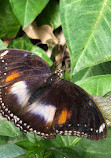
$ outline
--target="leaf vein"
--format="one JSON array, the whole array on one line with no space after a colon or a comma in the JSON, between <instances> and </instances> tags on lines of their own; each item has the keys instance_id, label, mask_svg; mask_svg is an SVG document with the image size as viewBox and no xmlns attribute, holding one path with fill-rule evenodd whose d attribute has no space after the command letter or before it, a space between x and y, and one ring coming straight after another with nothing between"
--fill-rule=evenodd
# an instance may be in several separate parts
<instances>
[{"instance_id":1,"label":"leaf vein","mask_svg":"<svg viewBox=\"0 0 111 158\"><path fill-rule=\"evenodd\" d=\"M98 18L93 28L91 33L85 46L83 51L82 51L80 56L76 64L77 65L81 59L84 54L85 51L90 41L97 26L102 16L102 14L104 10L108 0L105 0L100 11L99 17ZM76 70L76 65L75 68Z\"/></svg>"},{"instance_id":2,"label":"leaf vein","mask_svg":"<svg viewBox=\"0 0 111 158\"><path fill-rule=\"evenodd\" d=\"M103 16L103 18L107 25L111 33L111 27L107 20L105 16Z\"/></svg>"}]
</instances>

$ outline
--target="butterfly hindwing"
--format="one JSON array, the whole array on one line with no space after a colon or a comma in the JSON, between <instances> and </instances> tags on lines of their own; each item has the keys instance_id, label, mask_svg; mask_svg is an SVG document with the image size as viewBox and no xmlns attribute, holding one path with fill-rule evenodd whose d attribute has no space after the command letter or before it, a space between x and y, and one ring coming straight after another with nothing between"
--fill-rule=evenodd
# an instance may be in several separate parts
<instances>
[{"instance_id":1,"label":"butterfly hindwing","mask_svg":"<svg viewBox=\"0 0 111 158\"><path fill-rule=\"evenodd\" d=\"M64 118L63 124L62 124L56 128L58 132L64 135L68 135L85 136L90 139L95 140L106 137L107 133L107 128L105 120L100 111L100 110L90 96L82 89L76 85L68 81L63 80L59 80L56 87L58 87L58 92L59 92L58 96L59 103L59 107L62 107L62 110L64 114L66 117L66 119ZM62 112L60 112L59 117L62 116Z\"/></svg>"}]
</instances>

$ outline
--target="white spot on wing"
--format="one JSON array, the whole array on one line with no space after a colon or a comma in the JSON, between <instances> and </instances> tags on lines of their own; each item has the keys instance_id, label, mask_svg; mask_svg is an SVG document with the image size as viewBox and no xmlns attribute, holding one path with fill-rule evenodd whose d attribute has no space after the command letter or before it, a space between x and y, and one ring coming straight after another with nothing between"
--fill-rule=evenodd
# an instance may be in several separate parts
<instances>
[{"instance_id":1,"label":"white spot on wing","mask_svg":"<svg viewBox=\"0 0 111 158\"><path fill-rule=\"evenodd\" d=\"M43 105L39 103L36 102L32 104L28 111L31 111L29 112L34 113L38 115L39 115L42 119L43 117L46 122L47 123L53 121L54 115L55 115L56 107L51 105Z\"/></svg>"},{"instance_id":2,"label":"white spot on wing","mask_svg":"<svg viewBox=\"0 0 111 158\"><path fill-rule=\"evenodd\" d=\"M103 131L105 127L105 123L102 123L100 127L99 128L99 133L103 132Z\"/></svg>"},{"instance_id":3,"label":"white spot on wing","mask_svg":"<svg viewBox=\"0 0 111 158\"><path fill-rule=\"evenodd\" d=\"M5 56L9 51L7 50L5 51L1 54L1 57Z\"/></svg>"},{"instance_id":4,"label":"white spot on wing","mask_svg":"<svg viewBox=\"0 0 111 158\"><path fill-rule=\"evenodd\" d=\"M15 83L12 85L10 90L11 94L15 95L17 98L18 103L22 106L25 106L27 103L30 96L29 97L29 92L27 88L26 82L25 81L21 81L16 83Z\"/></svg>"}]
</instances>

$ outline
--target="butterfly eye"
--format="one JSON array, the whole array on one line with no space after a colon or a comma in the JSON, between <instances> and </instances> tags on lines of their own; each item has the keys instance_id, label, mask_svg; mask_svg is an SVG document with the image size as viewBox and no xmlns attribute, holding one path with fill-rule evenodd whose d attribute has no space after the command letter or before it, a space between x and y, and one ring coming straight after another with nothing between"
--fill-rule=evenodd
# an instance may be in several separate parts
<instances>
[{"instance_id":1,"label":"butterfly eye","mask_svg":"<svg viewBox=\"0 0 111 158\"><path fill-rule=\"evenodd\" d=\"M58 74L54 73L56 74L53 74L48 78L46 82L47 82L47 84L53 83L57 80L58 76Z\"/></svg>"}]
</instances>

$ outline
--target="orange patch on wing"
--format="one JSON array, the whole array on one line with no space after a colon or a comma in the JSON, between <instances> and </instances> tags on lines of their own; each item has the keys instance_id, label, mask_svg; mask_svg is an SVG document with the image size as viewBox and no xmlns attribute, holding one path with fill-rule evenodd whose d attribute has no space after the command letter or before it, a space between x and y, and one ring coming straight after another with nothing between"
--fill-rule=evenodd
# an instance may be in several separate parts
<instances>
[{"instance_id":1,"label":"orange patch on wing","mask_svg":"<svg viewBox=\"0 0 111 158\"><path fill-rule=\"evenodd\" d=\"M47 121L46 126L49 127L52 125L52 121L48 122Z\"/></svg>"},{"instance_id":2,"label":"orange patch on wing","mask_svg":"<svg viewBox=\"0 0 111 158\"><path fill-rule=\"evenodd\" d=\"M65 123L67 119L67 115L68 113L67 109L63 109L61 112L61 114L59 116L58 124L60 125Z\"/></svg>"},{"instance_id":3,"label":"orange patch on wing","mask_svg":"<svg viewBox=\"0 0 111 158\"><path fill-rule=\"evenodd\" d=\"M11 81L20 76L20 74L15 71L13 73L7 77L5 81L7 82Z\"/></svg>"},{"instance_id":4,"label":"orange patch on wing","mask_svg":"<svg viewBox=\"0 0 111 158\"><path fill-rule=\"evenodd\" d=\"M69 118L67 119L70 119L72 115L72 112L71 111L69 112L67 117Z\"/></svg>"}]
</instances>

